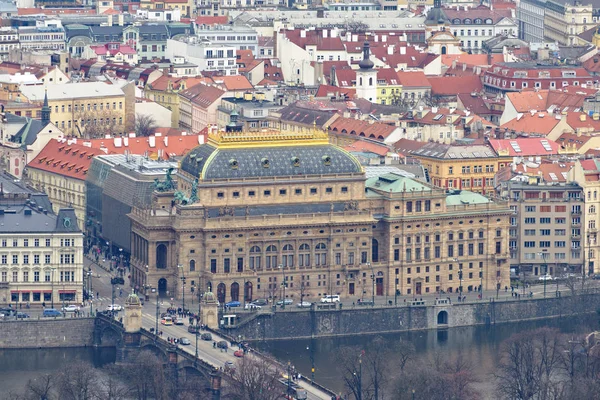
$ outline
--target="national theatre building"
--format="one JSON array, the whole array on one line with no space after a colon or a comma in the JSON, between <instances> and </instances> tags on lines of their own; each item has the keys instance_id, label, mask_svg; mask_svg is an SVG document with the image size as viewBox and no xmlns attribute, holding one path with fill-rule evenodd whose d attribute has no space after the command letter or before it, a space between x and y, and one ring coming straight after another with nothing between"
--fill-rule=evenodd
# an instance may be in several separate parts
<instances>
[{"instance_id":1,"label":"national theatre building","mask_svg":"<svg viewBox=\"0 0 600 400\"><path fill-rule=\"evenodd\" d=\"M222 303L234 300L242 302L262 298L318 301L325 293L355 298L387 297L392 300L396 293L415 296L439 292L472 292L495 289L509 284L507 231L511 212L508 204L466 191L449 191L397 174L389 174L367 179L359 162L342 148L329 144L327 134L317 129L307 133L278 131L242 132L234 125L224 131L211 130L207 143L194 148L182 160L175 176L178 191L162 190L165 186L158 184L150 206L133 207L130 216L132 229L132 283L141 292L153 289L166 297L196 296L210 288Z\"/></svg>"}]
</instances>

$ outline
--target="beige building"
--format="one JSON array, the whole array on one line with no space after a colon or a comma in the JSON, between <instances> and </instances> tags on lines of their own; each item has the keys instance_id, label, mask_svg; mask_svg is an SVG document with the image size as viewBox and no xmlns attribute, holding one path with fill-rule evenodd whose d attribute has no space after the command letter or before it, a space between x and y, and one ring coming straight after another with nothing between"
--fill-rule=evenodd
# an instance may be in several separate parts
<instances>
[{"instance_id":1,"label":"beige building","mask_svg":"<svg viewBox=\"0 0 600 400\"><path fill-rule=\"evenodd\" d=\"M338 294L346 298L394 297L396 292L413 295L438 292L477 291L482 284L484 289L495 289L498 284L509 284L507 233L510 210L507 203L496 203L481 195L465 191L448 192L408 178L393 174L366 179L362 166L352 155L329 143L326 133L316 129L302 132L277 131L241 132L237 126L229 126L227 132L210 131L208 143L191 150L182 160L178 174L179 201L172 207L173 192L155 192L152 207L132 209L132 286L155 288L164 296L181 296L183 277L187 283L184 288L186 297L211 287L221 303L232 300L247 301L260 298L318 301L324 294Z\"/></svg>"},{"instance_id":2,"label":"beige building","mask_svg":"<svg viewBox=\"0 0 600 400\"><path fill-rule=\"evenodd\" d=\"M511 256L510 263L517 273L534 278L541 275L562 276L567 273L581 273L584 262L584 228L585 214L582 188L575 183L537 184L535 178L525 182L509 182L508 192L515 214L511 219L509 248Z\"/></svg>"},{"instance_id":3,"label":"beige building","mask_svg":"<svg viewBox=\"0 0 600 400\"><path fill-rule=\"evenodd\" d=\"M28 163L25 172L25 179L35 188L47 194L56 212L62 208L72 208L79 221L85 221L86 211L86 192L85 183L88 170L95 155L104 154L101 150L90 148L66 139L51 139L36 157Z\"/></svg>"},{"instance_id":4,"label":"beige building","mask_svg":"<svg viewBox=\"0 0 600 400\"><path fill-rule=\"evenodd\" d=\"M42 103L46 94L51 111L51 122L68 135L93 138L102 137L106 134L123 134L129 132L132 128L132 122L134 118L134 109L135 103L133 83L121 87L100 82L86 82L51 85L46 88L39 86L21 86L21 97L26 101L34 103Z\"/></svg>"},{"instance_id":5,"label":"beige building","mask_svg":"<svg viewBox=\"0 0 600 400\"><path fill-rule=\"evenodd\" d=\"M10 304L14 307L27 304L50 307L60 308L65 304L80 304L83 300L83 236L77 219L72 209L61 209L56 215L45 209L49 200L43 195L18 186L10 180L2 180L4 191L0 198L0 221L3 227L0 233L0 303L4 305Z\"/></svg>"},{"instance_id":6,"label":"beige building","mask_svg":"<svg viewBox=\"0 0 600 400\"><path fill-rule=\"evenodd\" d=\"M546 2L544 21L544 31L545 39L556 42L561 45L573 45L579 43L578 35L597 24L593 21L592 12L597 6L591 3L585 1L581 2L568 2L555 0Z\"/></svg>"}]
</instances>

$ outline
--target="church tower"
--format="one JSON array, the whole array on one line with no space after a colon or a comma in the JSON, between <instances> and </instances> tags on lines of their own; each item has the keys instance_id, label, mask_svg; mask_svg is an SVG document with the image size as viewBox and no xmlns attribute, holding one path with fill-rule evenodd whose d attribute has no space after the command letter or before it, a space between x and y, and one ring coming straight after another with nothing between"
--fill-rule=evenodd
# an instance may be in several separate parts
<instances>
[{"instance_id":1,"label":"church tower","mask_svg":"<svg viewBox=\"0 0 600 400\"><path fill-rule=\"evenodd\" d=\"M41 121L43 126L47 126L50 122L51 110L48 104L47 90L46 90L42 109L41 110Z\"/></svg>"},{"instance_id":2,"label":"church tower","mask_svg":"<svg viewBox=\"0 0 600 400\"><path fill-rule=\"evenodd\" d=\"M365 41L363 49L363 58L359 64L359 69L356 73L356 91L357 97L366 99L372 102L377 102L377 70L373 68L374 64L370 59L370 45L368 41Z\"/></svg>"}]
</instances>

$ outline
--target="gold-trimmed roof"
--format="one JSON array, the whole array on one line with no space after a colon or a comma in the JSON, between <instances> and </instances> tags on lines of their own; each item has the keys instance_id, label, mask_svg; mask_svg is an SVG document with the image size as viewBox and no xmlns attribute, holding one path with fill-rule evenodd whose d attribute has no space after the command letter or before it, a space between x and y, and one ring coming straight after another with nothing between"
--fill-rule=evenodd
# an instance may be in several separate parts
<instances>
[{"instance_id":1,"label":"gold-trimmed roof","mask_svg":"<svg viewBox=\"0 0 600 400\"><path fill-rule=\"evenodd\" d=\"M275 147L317 145L325 145L329 143L328 134L324 131L315 127L309 131L299 132L265 129L258 131L241 131L237 132L215 131L209 132L208 137L208 143L218 148L235 148L254 147L258 146L263 147Z\"/></svg>"}]
</instances>

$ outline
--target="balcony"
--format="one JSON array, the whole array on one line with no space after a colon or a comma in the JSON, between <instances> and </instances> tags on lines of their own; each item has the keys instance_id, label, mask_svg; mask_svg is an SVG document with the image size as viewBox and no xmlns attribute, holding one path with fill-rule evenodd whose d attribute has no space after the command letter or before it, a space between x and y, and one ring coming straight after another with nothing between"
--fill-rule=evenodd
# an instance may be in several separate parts
<instances>
[{"instance_id":1,"label":"balcony","mask_svg":"<svg viewBox=\"0 0 600 400\"><path fill-rule=\"evenodd\" d=\"M571 210L571 215L581 215L582 213L581 209L575 209Z\"/></svg>"},{"instance_id":2,"label":"balcony","mask_svg":"<svg viewBox=\"0 0 600 400\"><path fill-rule=\"evenodd\" d=\"M581 237L581 235L579 234L571 234L571 239L580 239Z\"/></svg>"}]
</instances>

